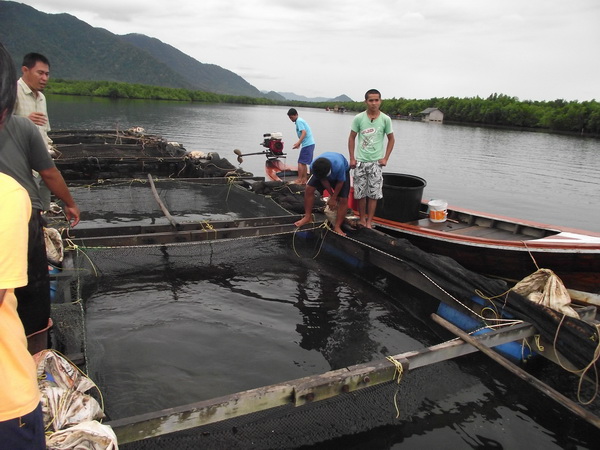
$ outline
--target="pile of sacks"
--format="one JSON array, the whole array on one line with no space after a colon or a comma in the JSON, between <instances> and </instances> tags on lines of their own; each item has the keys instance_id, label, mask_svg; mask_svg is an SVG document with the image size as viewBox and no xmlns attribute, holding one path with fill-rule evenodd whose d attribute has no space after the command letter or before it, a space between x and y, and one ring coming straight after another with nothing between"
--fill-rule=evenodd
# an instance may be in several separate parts
<instances>
[{"instance_id":1,"label":"pile of sacks","mask_svg":"<svg viewBox=\"0 0 600 450\"><path fill-rule=\"evenodd\" d=\"M86 392L95 387L94 383L69 361L52 350L44 350L34 355L34 359L37 365L38 382L42 396L42 407L46 432L46 444L48 449L55 450L78 449L109 450L118 450L117 439L112 428L99 422L105 417L103 410L98 401Z\"/></svg>"}]
</instances>

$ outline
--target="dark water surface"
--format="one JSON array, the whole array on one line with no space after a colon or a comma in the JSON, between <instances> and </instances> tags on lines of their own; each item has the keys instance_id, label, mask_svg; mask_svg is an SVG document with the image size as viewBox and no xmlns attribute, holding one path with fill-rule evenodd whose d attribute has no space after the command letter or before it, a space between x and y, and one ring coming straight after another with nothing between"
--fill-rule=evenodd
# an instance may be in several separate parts
<instances>
[{"instance_id":1,"label":"dark water surface","mask_svg":"<svg viewBox=\"0 0 600 450\"><path fill-rule=\"evenodd\" d=\"M85 291L87 342L90 374L102 389L108 414L114 419L203 400L373 360L445 341L430 325L428 299L391 280L351 270L314 244L285 236L189 246L112 250L89 254L102 276L90 281ZM427 180L426 198L446 198L451 204L547 222L600 231L600 142L552 135L394 121L397 146L388 171L419 175ZM480 354L408 372L399 398L402 420L396 421L392 395L383 396L377 407L386 420L372 431L365 431L358 413L353 435L321 448L478 448L534 449L597 448L600 433ZM258 152L263 132L282 131L287 144L294 140L293 125L280 107L209 106L163 102L111 101L49 97L49 111L53 129L130 127L138 125L183 144L188 150L216 151L234 163L233 148ZM300 113L311 124L317 140L317 153L333 150L345 153L351 115L306 109ZM249 156L242 167L262 176L263 159ZM568 377L560 387L572 394L576 388L576 380ZM533 366L540 376L552 369Z\"/></svg>"},{"instance_id":2,"label":"dark water surface","mask_svg":"<svg viewBox=\"0 0 600 450\"><path fill-rule=\"evenodd\" d=\"M88 252L101 276L91 294L86 295L86 319L88 370L103 392L107 414L116 419L195 402L380 359L444 341L427 323L429 303L394 281L361 271L355 272L314 243L285 236L186 246L104 250L98 253ZM595 429L576 418L529 386L479 354L411 371L405 375L397 401L403 418L396 421L393 390L378 396L375 409L359 408L351 414L359 421L344 433L360 433L342 446L349 448L424 448L454 448L595 448L594 442L600 435ZM373 431L363 427L371 423L378 425ZM343 417L347 411L333 411Z\"/></svg>"}]
</instances>

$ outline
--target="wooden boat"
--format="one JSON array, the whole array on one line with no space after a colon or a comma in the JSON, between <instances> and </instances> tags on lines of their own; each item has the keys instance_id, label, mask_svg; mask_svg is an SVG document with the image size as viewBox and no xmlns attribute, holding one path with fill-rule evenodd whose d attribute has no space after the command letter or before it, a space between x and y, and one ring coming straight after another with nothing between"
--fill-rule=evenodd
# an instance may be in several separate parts
<instances>
[{"instance_id":1,"label":"wooden boat","mask_svg":"<svg viewBox=\"0 0 600 450\"><path fill-rule=\"evenodd\" d=\"M469 270L487 275L518 281L531 274L539 268L546 268L555 272L563 281L568 288L596 294L600 293L600 233L591 232L530 221L454 207L448 208L444 201L443 211L433 211L442 214L442 219L434 218L428 203L422 202L422 193L426 183L424 179L411 175L385 173L384 178L384 197L378 204L374 220L378 229L393 236L405 238L424 251L450 257ZM350 197L349 204L354 208L354 200Z\"/></svg>"},{"instance_id":2,"label":"wooden boat","mask_svg":"<svg viewBox=\"0 0 600 450\"><path fill-rule=\"evenodd\" d=\"M449 256L468 269L481 273L515 280L519 280L541 268L548 268L555 272L569 288L596 293L600 293L600 233L597 233L550 225L458 208L447 208L447 219L442 222L434 222L429 218L427 204L422 202L418 219L407 221L398 221L386 219L384 213L374 219L377 228L391 235L406 238L420 248L428 252Z\"/></svg>"}]
</instances>

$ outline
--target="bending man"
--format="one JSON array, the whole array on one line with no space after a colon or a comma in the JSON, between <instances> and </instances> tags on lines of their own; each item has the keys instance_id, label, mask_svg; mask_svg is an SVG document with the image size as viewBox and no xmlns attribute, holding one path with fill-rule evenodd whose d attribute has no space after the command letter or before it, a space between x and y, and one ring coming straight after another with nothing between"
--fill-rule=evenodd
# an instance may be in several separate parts
<instances>
[{"instance_id":1,"label":"bending man","mask_svg":"<svg viewBox=\"0 0 600 450\"><path fill-rule=\"evenodd\" d=\"M334 227L334 231L339 234L346 236L341 228L347 212L348 206L348 198L350 187L349 164L345 157L339 153L327 152L319 156L311 165L311 174L306 187L304 197L305 216L294 224L298 227L310 223L315 199L315 190L323 194L326 189L330 195L327 204L333 209L337 210L336 220Z\"/></svg>"}]
</instances>

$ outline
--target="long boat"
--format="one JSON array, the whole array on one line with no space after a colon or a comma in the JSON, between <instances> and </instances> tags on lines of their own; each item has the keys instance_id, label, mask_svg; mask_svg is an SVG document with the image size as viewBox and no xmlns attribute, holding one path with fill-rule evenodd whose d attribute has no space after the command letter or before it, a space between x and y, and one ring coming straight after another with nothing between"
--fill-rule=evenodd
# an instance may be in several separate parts
<instances>
[{"instance_id":1,"label":"long boat","mask_svg":"<svg viewBox=\"0 0 600 450\"><path fill-rule=\"evenodd\" d=\"M518 281L531 274L539 268L546 268L555 272L563 281L568 288L593 293L600 293L600 233L518 219L504 216L444 205L443 220L431 220L429 204L422 201L422 194L426 181L418 177L402 174L384 174L384 200L378 206L374 220L377 229L393 236L404 238L426 252L449 256L467 269L487 275ZM273 180L277 180L271 167L274 163L270 159L266 165L266 176ZM392 196L386 198L386 182L394 183L390 189L401 189L392 192ZM349 204L356 210L352 197Z\"/></svg>"},{"instance_id":2,"label":"long boat","mask_svg":"<svg viewBox=\"0 0 600 450\"><path fill-rule=\"evenodd\" d=\"M374 218L376 228L391 235L405 238L423 250L451 257L468 269L489 275L516 280L520 280L540 268L546 268L555 272L569 288L596 293L600 293L600 233L589 232L565 227L555 226L519 219L454 207L447 208L447 217L443 222L432 221L427 212L428 203L421 203L419 217L409 221L397 221L378 216Z\"/></svg>"}]
</instances>

